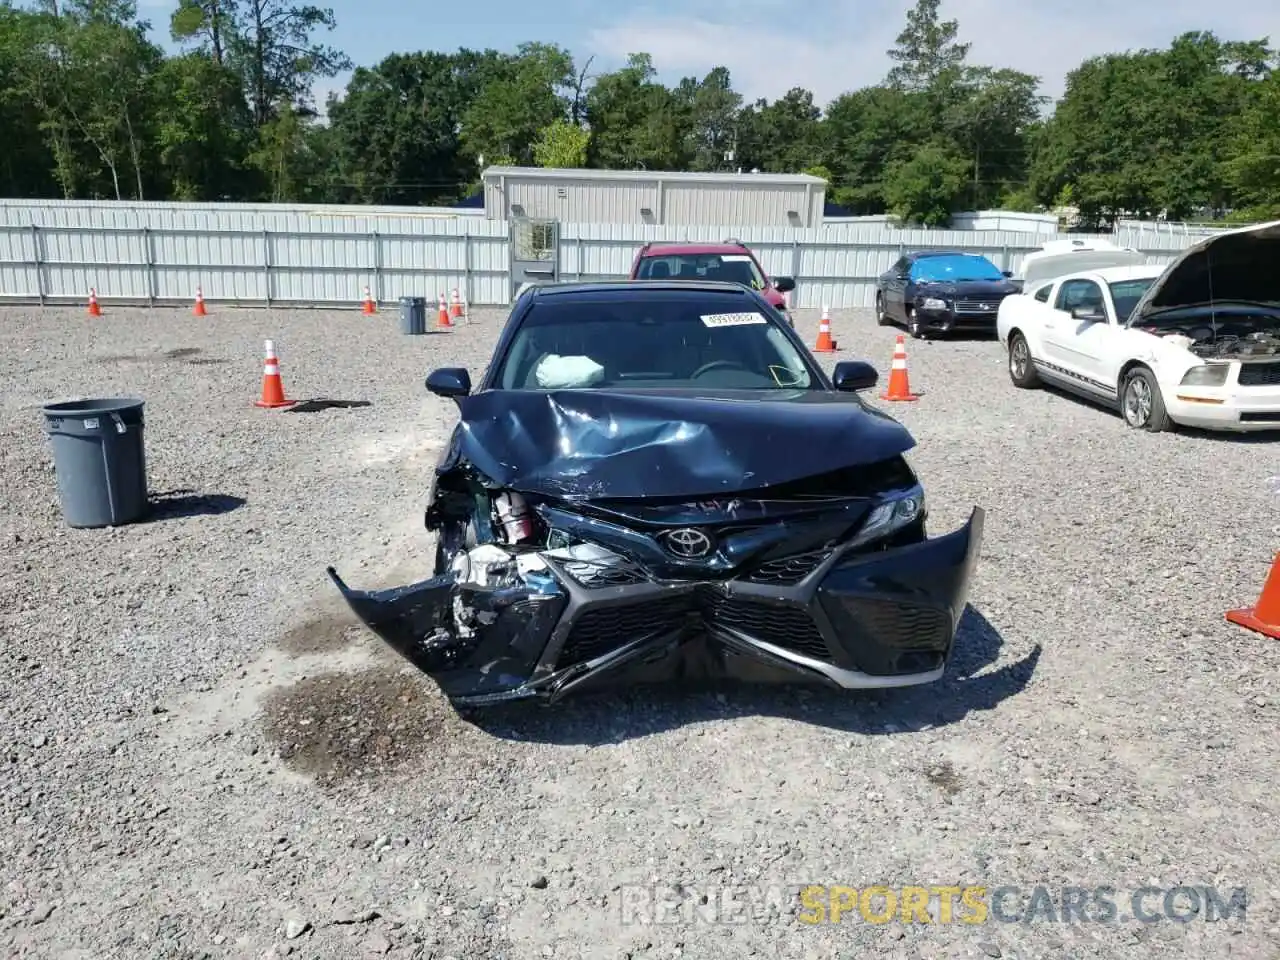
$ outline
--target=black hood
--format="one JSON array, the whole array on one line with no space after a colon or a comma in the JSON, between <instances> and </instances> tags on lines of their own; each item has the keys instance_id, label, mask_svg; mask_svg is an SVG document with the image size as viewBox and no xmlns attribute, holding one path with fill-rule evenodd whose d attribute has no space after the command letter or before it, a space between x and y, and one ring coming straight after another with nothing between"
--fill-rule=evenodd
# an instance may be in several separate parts
<instances>
[{"instance_id":1,"label":"black hood","mask_svg":"<svg viewBox=\"0 0 1280 960\"><path fill-rule=\"evenodd\" d=\"M896 420L865 405L856 395L823 391L686 391L589 389L553 391L486 391L461 399L461 420L448 461L460 456L493 481L514 490L569 500L645 498L706 498L776 485L845 468L886 460L912 448L916 441Z\"/></svg>"},{"instance_id":2,"label":"black hood","mask_svg":"<svg viewBox=\"0 0 1280 960\"><path fill-rule=\"evenodd\" d=\"M988 297L996 300L1019 291L1018 285L1007 279L924 283L918 282L913 286L919 296L935 296L970 299Z\"/></svg>"}]
</instances>

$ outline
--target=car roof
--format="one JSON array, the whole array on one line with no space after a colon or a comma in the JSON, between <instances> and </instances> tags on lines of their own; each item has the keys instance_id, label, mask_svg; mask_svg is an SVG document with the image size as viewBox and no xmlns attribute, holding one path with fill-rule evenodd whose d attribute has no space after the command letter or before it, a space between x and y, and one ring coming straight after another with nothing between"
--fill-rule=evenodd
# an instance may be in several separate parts
<instances>
[{"instance_id":1,"label":"car roof","mask_svg":"<svg viewBox=\"0 0 1280 960\"><path fill-rule=\"evenodd\" d=\"M1133 265L1108 267L1056 276L1029 285L1028 289L1040 289L1044 286L1075 279L1088 279L1108 283L1128 280L1157 278L1167 269L1166 265L1139 264Z\"/></svg>"},{"instance_id":2,"label":"car roof","mask_svg":"<svg viewBox=\"0 0 1280 960\"><path fill-rule=\"evenodd\" d=\"M984 254L955 250L947 250L938 250L916 251L908 254L908 259L918 259L934 257L972 257L984 259L988 259Z\"/></svg>"},{"instance_id":3,"label":"car roof","mask_svg":"<svg viewBox=\"0 0 1280 960\"><path fill-rule=\"evenodd\" d=\"M542 284L529 288L534 299L571 299L581 297L631 299L641 296L656 294L669 294L687 297L690 293L699 292L754 301L757 296L755 292L740 284L731 282L700 280L677 281L669 280L606 280L600 281Z\"/></svg>"},{"instance_id":4,"label":"car roof","mask_svg":"<svg viewBox=\"0 0 1280 960\"><path fill-rule=\"evenodd\" d=\"M645 247L642 252L642 256L649 257L673 256L683 254L714 254L735 253L740 254L749 253L748 249L744 244L737 242L730 242L708 243L689 241L683 242L665 242L653 243Z\"/></svg>"}]
</instances>

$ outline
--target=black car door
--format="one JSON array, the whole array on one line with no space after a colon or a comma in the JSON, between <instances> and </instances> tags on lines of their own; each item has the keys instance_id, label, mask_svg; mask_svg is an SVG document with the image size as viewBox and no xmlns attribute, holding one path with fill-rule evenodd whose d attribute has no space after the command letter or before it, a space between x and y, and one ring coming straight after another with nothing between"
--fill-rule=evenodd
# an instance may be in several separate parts
<instances>
[{"instance_id":1,"label":"black car door","mask_svg":"<svg viewBox=\"0 0 1280 960\"><path fill-rule=\"evenodd\" d=\"M883 298L886 313L892 318L905 321L904 305L905 301L905 291L910 263L907 257L901 257L885 276Z\"/></svg>"}]
</instances>

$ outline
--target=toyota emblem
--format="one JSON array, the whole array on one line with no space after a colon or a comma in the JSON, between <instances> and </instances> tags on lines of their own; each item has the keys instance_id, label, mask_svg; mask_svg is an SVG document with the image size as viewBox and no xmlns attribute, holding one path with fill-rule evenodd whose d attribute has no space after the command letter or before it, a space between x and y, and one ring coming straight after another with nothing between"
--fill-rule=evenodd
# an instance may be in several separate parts
<instances>
[{"instance_id":1,"label":"toyota emblem","mask_svg":"<svg viewBox=\"0 0 1280 960\"><path fill-rule=\"evenodd\" d=\"M676 556L686 559L697 559L705 556L712 551L713 545L711 538L706 534L699 530L691 528L684 528L669 532L665 538L668 550Z\"/></svg>"}]
</instances>

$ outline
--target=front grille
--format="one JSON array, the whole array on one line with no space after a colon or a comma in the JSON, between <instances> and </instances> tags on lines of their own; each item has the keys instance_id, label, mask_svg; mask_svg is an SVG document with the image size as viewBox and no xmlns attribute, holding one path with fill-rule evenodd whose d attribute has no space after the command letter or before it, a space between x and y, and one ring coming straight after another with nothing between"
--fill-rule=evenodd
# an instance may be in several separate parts
<instances>
[{"instance_id":1,"label":"front grille","mask_svg":"<svg viewBox=\"0 0 1280 960\"><path fill-rule=\"evenodd\" d=\"M860 599L851 604L851 611L871 637L880 644L905 650L920 649L935 649L946 644L953 628L949 615L943 611L916 605L884 600Z\"/></svg>"},{"instance_id":2,"label":"front grille","mask_svg":"<svg viewBox=\"0 0 1280 960\"><path fill-rule=\"evenodd\" d=\"M557 667L561 668L592 659L635 640L677 629L693 607L691 599L688 595L639 600L634 603L586 609L573 625L557 662Z\"/></svg>"},{"instance_id":3,"label":"front grille","mask_svg":"<svg viewBox=\"0 0 1280 960\"><path fill-rule=\"evenodd\" d=\"M766 584L791 585L797 583L820 565L830 551L823 549L780 558L766 562L744 577L747 581Z\"/></svg>"},{"instance_id":4,"label":"front grille","mask_svg":"<svg viewBox=\"0 0 1280 960\"><path fill-rule=\"evenodd\" d=\"M995 314L1003 297L993 297L988 299L973 299L955 300L953 309L956 314Z\"/></svg>"},{"instance_id":5,"label":"front grille","mask_svg":"<svg viewBox=\"0 0 1280 960\"><path fill-rule=\"evenodd\" d=\"M565 572L572 576L574 580L589 589L597 589L610 586L622 586L642 583L648 579L640 570L626 565L598 563L587 561L567 561L565 565Z\"/></svg>"},{"instance_id":6,"label":"front grille","mask_svg":"<svg viewBox=\"0 0 1280 960\"><path fill-rule=\"evenodd\" d=\"M736 629L758 639L815 659L830 662L831 655L816 625L808 613L798 607L774 604L752 598L730 597L711 591L705 591L701 596L704 616L713 624Z\"/></svg>"},{"instance_id":7,"label":"front grille","mask_svg":"<svg viewBox=\"0 0 1280 960\"><path fill-rule=\"evenodd\" d=\"M1240 386L1275 386L1280 385L1280 362L1259 362L1249 363L1241 363L1241 366L1237 381Z\"/></svg>"}]
</instances>

